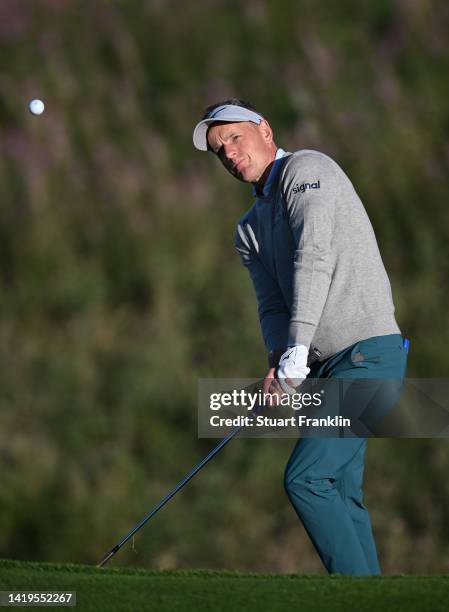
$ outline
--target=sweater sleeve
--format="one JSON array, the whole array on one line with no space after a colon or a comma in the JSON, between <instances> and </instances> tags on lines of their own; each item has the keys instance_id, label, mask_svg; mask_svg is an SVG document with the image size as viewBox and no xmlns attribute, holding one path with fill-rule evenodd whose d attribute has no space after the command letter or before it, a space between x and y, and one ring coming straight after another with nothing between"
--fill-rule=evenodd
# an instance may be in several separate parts
<instances>
[{"instance_id":1,"label":"sweater sleeve","mask_svg":"<svg viewBox=\"0 0 449 612\"><path fill-rule=\"evenodd\" d=\"M288 333L288 346L303 344L309 348L320 319L328 294L334 267L332 248L337 183L334 162L328 157L318 153L303 153L299 155L293 155L286 168L282 180L283 195L286 205L286 211L296 245L293 273L293 298Z\"/></svg>"},{"instance_id":2,"label":"sweater sleeve","mask_svg":"<svg viewBox=\"0 0 449 612\"><path fill-rule=\"evenodd\" d=\"M258 303L258 313L264 341L268 351L274 351L286 348L290 314L277 282L268 272L259 258L245 231L245 225L242 221L237 227L235 242L235 246L240 255L242 263L248 270L254 286Z\"/></svg>"}]
</instances>

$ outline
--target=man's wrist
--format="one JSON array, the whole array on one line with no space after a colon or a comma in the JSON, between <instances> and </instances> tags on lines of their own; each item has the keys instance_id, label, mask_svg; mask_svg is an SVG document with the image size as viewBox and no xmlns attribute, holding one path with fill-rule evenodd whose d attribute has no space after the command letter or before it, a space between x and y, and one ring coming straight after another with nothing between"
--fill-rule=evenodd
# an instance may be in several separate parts
<instances>
[{"instance_id":1,"label":"man's wrist","mask_svg":"<svg viewBox=\"0 0 449 612\"><path fill-rule=\"evenodd\" d=\"M277 368L279 364L279 361L286 349L282 348L283 349L277 349L273 350L268 353L268 362L269 368Z\"/></svg>"}]
</instances>

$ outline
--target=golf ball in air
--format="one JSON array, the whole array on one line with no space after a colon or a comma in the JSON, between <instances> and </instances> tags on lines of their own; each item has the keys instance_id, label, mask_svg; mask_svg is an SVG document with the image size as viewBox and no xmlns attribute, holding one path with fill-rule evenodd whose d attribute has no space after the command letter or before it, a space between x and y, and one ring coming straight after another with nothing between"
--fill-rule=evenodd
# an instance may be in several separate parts
<instances>
[{"instance_id":1,"label":"golf ball in air","mask_svg":"<svg viewBox=\"0 0 449 612\"><path fill-rule=\"evenodd\" d=\"M34 115L40 115L44 112L45 106L42 100L38 99L34 99L29 102L29 111Z\"/></svg>"}]
</instances>

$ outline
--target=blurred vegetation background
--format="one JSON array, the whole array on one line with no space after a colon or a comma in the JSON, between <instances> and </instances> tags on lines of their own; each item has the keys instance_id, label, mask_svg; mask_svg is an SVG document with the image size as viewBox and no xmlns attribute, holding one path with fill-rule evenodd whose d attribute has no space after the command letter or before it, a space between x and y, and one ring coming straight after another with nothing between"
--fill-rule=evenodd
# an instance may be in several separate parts
<instances>
[{"instance_id":1,"label":"blurred vegetation background","mask_svg":"<svg viewBox=\"0 0 449 612\"><path fill-rule=\"evenodd\" d=\"M94 563L211 448L215 441L196 439L197 378L262 376L267 366L251 284L233 248L235 222L252 203L251 189L228 176L213 157L193 149L191 132L204 107L231 94L252 101L271 121L278 145L289 150L313 147L333 156L349 174L371 217L393 288L399 324L411 340L409 377L447 376L449 371L448 258L449 5L442 0L397 0L324 2L273 0L142 0L138 1L1 0L0 13L0 557ZM283 572L322 571L320 563L283 492L282 473L294 440L235 440L193 482L118 555L115 563L160 568L200 567ZM449 572L449 452L447 440L374 440L369 445L366 474L366 500L371 510L383 568L387 572ZM40 118L29 115L26 103L36 96L46 101L46 112Z\"/></svg>"}]
</instances>

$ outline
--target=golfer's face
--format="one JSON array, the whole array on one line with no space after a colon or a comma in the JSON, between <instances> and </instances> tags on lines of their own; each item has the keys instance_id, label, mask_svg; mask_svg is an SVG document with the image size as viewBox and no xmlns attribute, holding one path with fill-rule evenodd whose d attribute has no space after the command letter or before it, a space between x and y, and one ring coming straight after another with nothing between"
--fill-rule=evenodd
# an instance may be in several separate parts
<instances>
[{"instance_id":1,"label":"golfer's face","mask_svg":"<svg viewBox=\"0 0 449 612\"><path fill-rule=\"evenodd\" d=\"M260 125L250 122L224 123L218 123L209 128L207 138L210 146L227 170L238 179L245 182L257 182L273 159L272 140L272 132L267 122L263 121Z\"/></svg>"}]
</instances>

